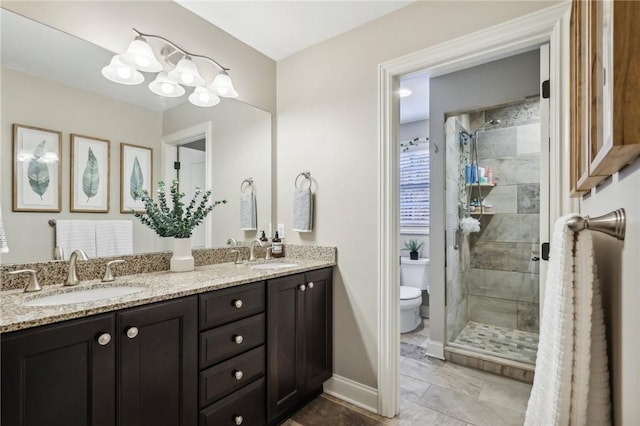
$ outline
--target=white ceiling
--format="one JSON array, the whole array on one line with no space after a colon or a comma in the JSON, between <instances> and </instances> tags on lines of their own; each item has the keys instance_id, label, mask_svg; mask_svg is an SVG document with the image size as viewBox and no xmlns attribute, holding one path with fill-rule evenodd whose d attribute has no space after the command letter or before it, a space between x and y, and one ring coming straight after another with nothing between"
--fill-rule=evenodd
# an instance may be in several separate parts
<instances>
[{"instance_id":1,"label":"white ceiling","mask_svg":"<svg viewBox=\"0 0 640 426\"><path fill-rule=\"evenodd\" d=\"M269 57L277 61L297 52L336 36L403 7L415 1L388 0L380 1L353 0L349 1L312 1L300 0L278 1L232 1L174 0L179 4Z\"/></svg>"},{"instance_id":2,"label":"white ceiling","mask_svg":"<svg viewBox=\"0 0 640 426\"><path fill-rule=\"evenodd\" d=\"M400 99L400 122L404 123L427 119L429 118L429 76L427 72L424 72L405 77L400 78L400 89L411 89L411 95Z\"/></svg>"}]
</instances>

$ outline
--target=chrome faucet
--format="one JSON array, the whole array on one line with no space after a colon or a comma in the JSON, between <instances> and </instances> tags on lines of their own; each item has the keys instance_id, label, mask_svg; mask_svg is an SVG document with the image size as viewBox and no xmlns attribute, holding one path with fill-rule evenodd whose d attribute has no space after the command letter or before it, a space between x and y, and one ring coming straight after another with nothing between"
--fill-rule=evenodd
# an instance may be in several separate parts
<instances>
[{"instance_id":1,"label":"chrome faucet","mask_svg":"<svg viewBox=\"0 0 640 426\"><path fill-rule=\"evenodd\" d=\"M69 260L69 271L67 279L64 285L67 286L72 286L79 285L80 281L77 275L76 265L78 257L81 261L85 261L89 260L85 252L80 249L75 249L71 254Z\"/></svg>"},{"instance_id":2,"label":"chrome faucet","mask_svg":"<svg viewBox=\"0 0 640 426\"><path fill-rule=\"evenodd\" d=\"M227 245L238 246L238 245L237 241L233 238L229 238L226 243Z\"/></svg>"},{"instance_id":3,"label":"chrome faucet","mask_svg":"<svg viewBox=\"0 0 640 426\"><path fill-rule=\"evenodd\" d=\"M254 239L250 244L250 255L248 260L250 261L254 261L256 260L254 251L255 245L256 242L259 246L262 246L263 245L261 241L257 239Z\"/></svg>"}]
</instances>

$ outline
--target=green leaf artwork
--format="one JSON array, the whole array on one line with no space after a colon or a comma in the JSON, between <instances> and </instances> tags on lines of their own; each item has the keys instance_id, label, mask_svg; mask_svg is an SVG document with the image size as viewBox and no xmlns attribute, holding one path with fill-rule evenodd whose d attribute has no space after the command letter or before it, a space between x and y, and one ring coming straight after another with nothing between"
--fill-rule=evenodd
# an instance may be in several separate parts
<instances>
[{"instance_id":1,"label":"green leaf artwork","mask_svg":"<svg viewBox=\"0 0 640 426\"><path fill-rule=\"evenodd\" d=\"M137 155L134 160L133 165L132 171L130 179L130 193L133 199L134 200L138 200L141 196L137 193L143 189L144 179L141 167Z\"/></svg>"},{"instance_id":2,"label":"green leaf artwork","mask_svg":"<svg viewBox=\"0 0 640 426\"><path fill-rule=\"evenodd\" d=\"M87 198L87 202L94 196L97 194L99 186L100 181L98 163L96 158L91 148L88 148L88 159L83 174L83 191Z\"/></svg>"},{"instance_id":3,"label":"green leaf artwork","mask_svg":"<svg viewBox=\"0 0 640 426\"><path fill-rule=\"evenodd\" d=\"M35 149L33 153L33 158L30 160L27 171L29 184L34 192L39 195L41 200L43 195L47 191L50 181L49 171L47 164L39 160L44 154L46 141L44 139Z\"/></svg>"}]
</instances>

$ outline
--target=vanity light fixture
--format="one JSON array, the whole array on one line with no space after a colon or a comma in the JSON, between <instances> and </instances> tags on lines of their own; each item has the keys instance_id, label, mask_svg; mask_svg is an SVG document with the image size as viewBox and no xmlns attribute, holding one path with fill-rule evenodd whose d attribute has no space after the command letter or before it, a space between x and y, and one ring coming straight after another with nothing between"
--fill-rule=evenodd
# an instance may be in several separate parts
<instances>
[{"instance_id":1,"label":"vanity light fixture","mask_svg":"<svg viewBox=\"0 0 640 426\"><path fill-rule=\"evenodd\" d=\"M216 106L220 101L220 97L236 98L238 95L228 74L229 68L225 68L212 58L202 55L193 54L181 48L171 41L161 36L143 33L133 28L137 35L124 53L113 57L110 63L101 70L104 77L117 83L131 85L140 84L145 80L141 72L159 73L149 85L149 89L155 94L166 97L181 97L185 92L184 86L195 88L188 98L192 104L203 107ZM199 72L193 58L203 59L215 65L220 71L211 84L207 85L205 80ZM162 63L156 57L151 46L147 43L146 38L151 38L163 41L166 45L160 52L166 64L174 68L165 73ZM177 63L169 58L176 54L181 57Z\"/></svg>"}]
</instances>

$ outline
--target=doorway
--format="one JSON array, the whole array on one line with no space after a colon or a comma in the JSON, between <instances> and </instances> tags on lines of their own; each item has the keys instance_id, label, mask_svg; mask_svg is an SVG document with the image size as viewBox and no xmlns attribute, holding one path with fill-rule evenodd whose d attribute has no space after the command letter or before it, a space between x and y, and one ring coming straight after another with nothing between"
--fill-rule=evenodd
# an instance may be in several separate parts
<instances>
[{"instance_id":1,"label":"doorway","mask_svg":"<svg viewBox=\"0 0 640 426\"><path fill-rule=\"evenodd\" d=\"M562 88L568 88L568 46L566 38L570 15L570 4L560 4L535 13L381 65L379 69L380 97L380 131L379 148L380 154L379 211L379 265L378 284L380 304L378 338L378 413L391 418L399 412L399 314L397 301L399 297L397 253L399 228L398 165L398 99L396 92L399 86L399 76L426 69L433 77L464 69L523 52L546 41L550 43L550 140L551 146L549 179L554 190L550 198L550 217L552 221L570 208L566 162L560 142L568 135L568 93ZM432 284L430 313L431 321L430 340L427 346L427 354L439 358L444 358L445 326L445 285L436 286ZM432 209L431 228L441 230L430 234L432 282L444 282L445 276L445 209ZM432 205L445 206L444 184L445 174L444 161L439 164L432 160L431 188L443 188L432 196ZM431 134L430 153L433 159L445 147L443 139Z\"/></svg>"}]
</instances>

